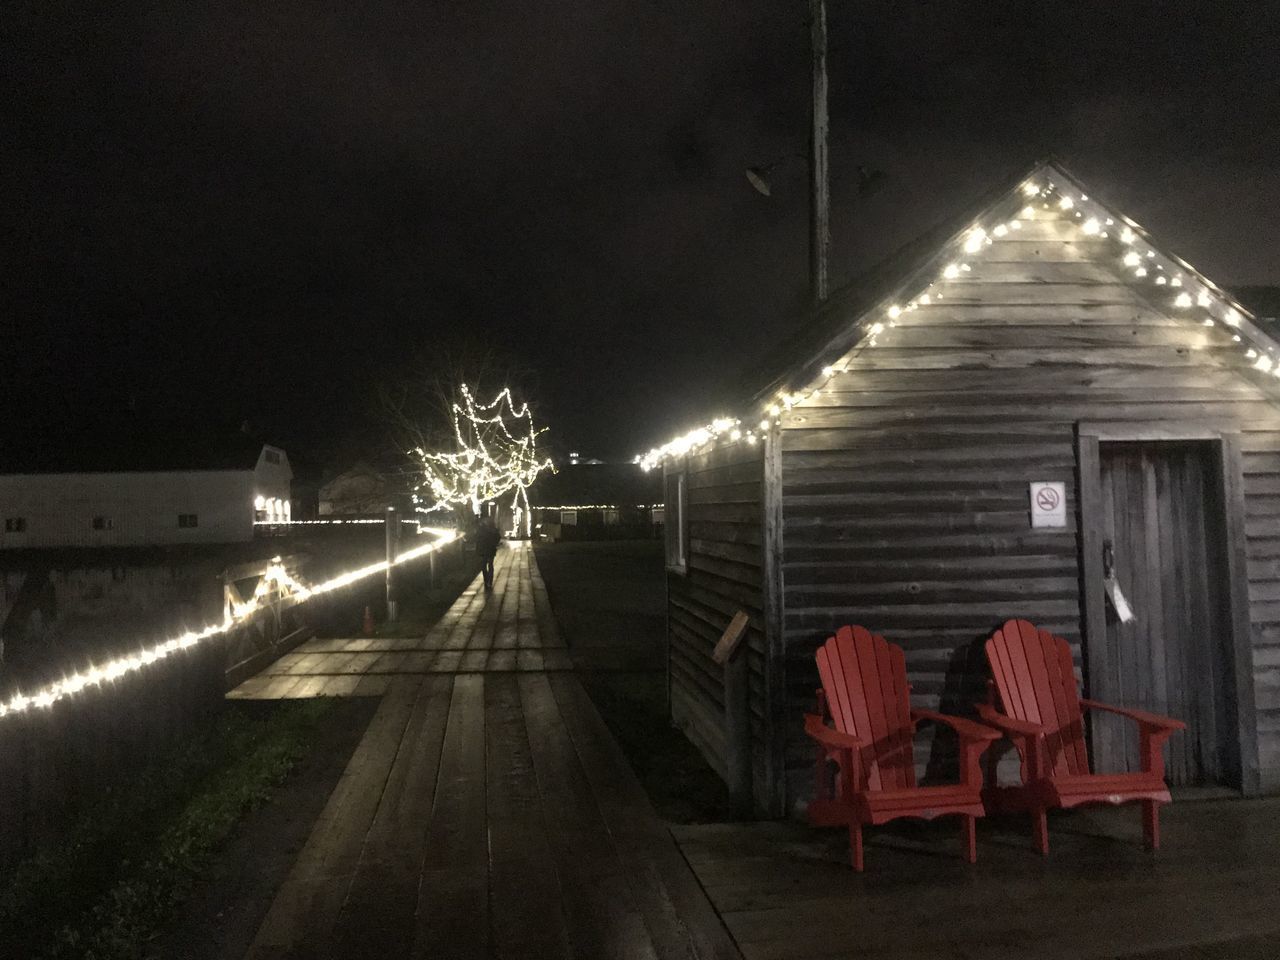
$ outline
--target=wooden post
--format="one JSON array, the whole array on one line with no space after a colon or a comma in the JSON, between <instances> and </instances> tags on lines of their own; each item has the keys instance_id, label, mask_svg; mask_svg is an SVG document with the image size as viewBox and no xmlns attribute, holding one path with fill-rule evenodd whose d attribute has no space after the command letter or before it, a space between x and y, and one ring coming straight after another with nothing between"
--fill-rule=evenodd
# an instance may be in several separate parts
<instances>
[{"instance_id":1,"label":"wooden post","mask_svg":"<svg viewBox=\"0 0 1280 960\"><path fill-rule=\"evenodd\" d=\"M745 649L740 649L749 621L746 613L737 611L713 651L713 659L724 666L725 756L726 779L735 813L742 817L750 817L754 811L749 695L750 691L748 659Z\"/></svg>"},{"instance_id":2,"label":"wooden post","mask_svg":"<svg viewBox=\"0 0 1280 960\"><path fill-rule=\"evenodd\" d=\"M826 64L827 48L827 35L825 0L810 0L812 72L811 161L810 169L811 185L811 244L810 248L811 290L815 306L820 306L828 297L828 264L830 240L829 211L828 120L828 85Z\"/></svg>"},{"instance_id":3,"label":"wooden post","mask_svg":"<svg viewBox=\"0 0 1280 960\"><path fill-rule=\"evenodd\" d=\"M399 519L394 506L387 506L384 522L385 534L385 547L387 567L385 576L386 594L387 622L391 623L397 621L397 599L395 589L394 564L398 552Z\"/></svg>"},{"instance_id":4,"label":"wooden post","mask_svg":"<svg viewBox=\"0 0 1280 960\"><path fill-rule=\"evenodd\" d=\"M783 623L783 525L782 492L783 487L781 427L774 423L764 439L763 461L762 556L764 607L763 611L765 643L764 690L765 715L764 722L764 807L770 816L785 816L787 812L786 756L785 743L790 708L785 677L786 662Z\"/></svg>"}]
</instances>

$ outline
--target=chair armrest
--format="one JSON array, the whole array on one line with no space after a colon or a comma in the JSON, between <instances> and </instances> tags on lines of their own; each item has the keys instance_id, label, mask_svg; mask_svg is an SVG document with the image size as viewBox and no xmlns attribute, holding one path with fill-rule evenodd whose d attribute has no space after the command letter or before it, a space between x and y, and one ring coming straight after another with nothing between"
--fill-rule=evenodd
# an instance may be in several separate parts
<instances>
[{"instance_id":1,"label":"chair armrest","mask_svg":"<svg viewBox=\"0 0 1280 960\"><path fill-rule=\"evenodd\" d=\"M1000 739L1001 735L999 731L987 726L962 718L949 715L934 711L921 709L912 709L911 713L913 722L928 720L949 726L962 738L975 741L992 741Z\"/></svg>"},{"instance_id":2,"label":"chair armrest","mask_svg":"<svg viewBox=\"0 0 1280 960\"><path fill-rule=\"evenodd\" d=\"M827 726L821 717L814 714L805 714L805 733L828 748L835 749L861 750L867 746L865 742L855 737L841 732Z\"/></svg>"},{"instance_id":3,"label":"chair armrest","mask_svg":"<svg viewBox=\"0 0 1280 960\"><path fill-rule=\"evenodd\" d=\"M1167 717L1143 711L1120 707L1088 699L1081 699L1080 703L1084 708L1101 710L1132 719L1143 727L1173 731L1186 729L1186 722Z\"/></svg>"},{"instance_id":4,"label":"chair armrest","mask_svg":"<svg viewBox=\"0 0 1280 960\"><path fill-rule=\"evenodd\" d=\"M1046 729L1041 725L1015 719L1002 714L987 704L976 704L975 708L982 722L996 728L1004 733L1013 735L1034 737L1043 735Z\"/></svg>"}]
</instances>

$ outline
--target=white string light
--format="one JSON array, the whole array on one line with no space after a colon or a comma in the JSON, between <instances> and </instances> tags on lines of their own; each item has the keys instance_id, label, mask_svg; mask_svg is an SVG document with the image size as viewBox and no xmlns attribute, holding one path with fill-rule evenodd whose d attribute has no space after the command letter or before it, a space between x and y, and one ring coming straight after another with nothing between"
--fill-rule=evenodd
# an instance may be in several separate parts
<instances>
[{"instance_id":1,"label":"white string light","mask_svg":"<svg viewBox=\"0 0 1280 960\"><path fill-rule=\"evenodd\" d=\"M254 521L255 526L283 527L313 525L385 525L385 520L378 518L334 518L332 519L295 520L272 521L268 520ZM400 523L405 524L410 524L423 530L427 529L420 526L416 520L401 518Z\"/></svg>"},{"instance_id":2,"label":"white string light","mask_svg":"<svg viewBox=\"0 0 1280 960\"><path fill-rule=\"evenodd\" d=\"M432 553L458 538L455 530L435 530L440 539L399 554L390 564L385 560L346 572L315 585L304 585L285 570L277 556L267 568L249 600L232 604L224 622L180 635L160 644L65 677L29 695L16 693L7 701L0 701L0 718L40 708L49 708L55 703L89 687L111 682L180 651L189 649L249 620L269 605L268 596L273 593L298 602L348 586L364 578L385 572L389 567L409 562Z\"/></svg>"},{"instance_id":3,"label":"white string light","mask_svg":"<svg viewBox=\"0 0 1280 960\"><path fill-rule=\"evenodd\" d=\"M516 409L509 387L505 388L488 404L478 404L465 382L461 387L462 404L452 404L453 427L457 451L450 453L429 452L419 447L410 452L419 459L423 480L415 486L412 498L416 509L425 513L467 505L475 515L480 512L482 504L511 492L512 525L509 535L531 535L531 515L526 490L542 470L553 467L550 459L538 459L535 439L547 429L535 429L532 414L527 403ZM508 423L520 431L520 436L513 435ZM420 493L430 498L430 506L423 506L425 499Z\"/></svg>"},{"instance_id":4,"label":"white string light","mask_svg":"<svg viewBox=\"0 0 1280 960\"><path fill-rule=\"evenodd\" d=\"M1237 332L1231 339L1243 348L1254 369L1280 376L1280 350L1275 341L1257 327L1222 292L1181 262L1147 247L1135 223L1126 220L1116 239L1128 249L1118 261L1130 269L1135 279L1149 282L1154 297L1170 295L1160 288L1176 288L1182 291L1164 302L1182 311L1195 305L1209 312L1200 319L1203 326L1214 326L1218 322L1246 331L1247 341ZM1059 214L1055 220L1075 225L1083 237L1098 242L1110 239L1118 218L1082 192L1075 197L1053 183L1030 180L1020 186L1024 198L1041 203L1043 209ZM722 440L727 432L732 440L756 441L755 433L739 431L739 419L722 418L635 458L648 471L668 457L678 457ZM805 391L781 391L776 402L767 402L758 426L762 434L778 422L783 407L788 411L809 398L816 397L846 369L851 355L822 367L820 380ZM957 246L967 254L976 254L990 247L996 238L1004 238L1023 227L1022 221L1034 219L1037 212L1034 203L1027 203L1016 218L988 225L976 224L963 232ZM967 263L953 260L942 267L939 276L904 306L899 301L883 307L892 328L903 313L943 299L944 293L934 290L936 285L959 280L973 268ZM875 345L886 324L874 321L865 328L863 337L853 352ZM1191 270L1199 283L1184 281L1183 270ZM875 308L863 316L875 315Z\"/></svg>"},{"instance_id":5,"label":"white string light","mask_svg":"<svg viewBox=\"0 0 1280 960\"><path fill-rule=\"evenodd\" d=\"M663 504L566 504L562 505L532 505L533 510L557 511L562 510L586 510L627 509L633 508L644 510L649 510L662 507Z\"/></svg>"}]
</instances>

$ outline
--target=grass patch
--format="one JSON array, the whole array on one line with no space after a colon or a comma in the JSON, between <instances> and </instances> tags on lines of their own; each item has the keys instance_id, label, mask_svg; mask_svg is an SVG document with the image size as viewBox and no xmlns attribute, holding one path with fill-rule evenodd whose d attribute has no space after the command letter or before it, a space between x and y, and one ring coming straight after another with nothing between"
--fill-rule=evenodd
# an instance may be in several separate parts
<instances>
[{"instance_id":1,"label":"grass patch","mask_svg":"<svg viewBox=\"0 0 1280 960\"><path fill-rule=\"evenodd\" d=\"M135 960L187 896L214 853L245 815L265 801L311 748L322 720L334 707L332 700L283 701L265 713L256 705L232 705L195 736L91 805L60 842L19 865L0 880L0 956L93 960Z\"/></svg>"}]
</instances>

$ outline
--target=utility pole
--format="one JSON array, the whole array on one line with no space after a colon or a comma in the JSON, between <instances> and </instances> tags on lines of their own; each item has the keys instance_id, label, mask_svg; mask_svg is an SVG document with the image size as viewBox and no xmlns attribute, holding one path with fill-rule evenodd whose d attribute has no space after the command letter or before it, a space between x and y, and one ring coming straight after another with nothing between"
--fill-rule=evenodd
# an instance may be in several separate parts
<instances>
[{"instance_id":1,"label":"utility pole","mask_svg":"<svg viewBox=\"0 0 1280 960\"><path fill-rule=\"evenodd\" d=\"M825 0L809 0L811 36L812 81L811 148L810 155L811 229L810 252L811 290L815 307L820 307L826 300L829 292L828 263L830 242L829 199L828 128L827 32Z\"/></svg>"}]
</instances>

